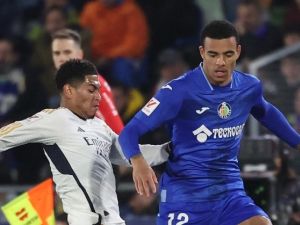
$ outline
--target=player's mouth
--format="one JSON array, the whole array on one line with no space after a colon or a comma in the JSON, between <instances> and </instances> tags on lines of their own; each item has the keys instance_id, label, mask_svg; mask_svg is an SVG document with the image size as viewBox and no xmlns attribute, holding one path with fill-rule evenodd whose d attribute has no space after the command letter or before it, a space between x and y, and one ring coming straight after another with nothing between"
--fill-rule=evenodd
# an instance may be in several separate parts
<instances>
[{"instance_id":1,"label":"player's mouth","mask_svg":"<svg viewBox=\"0 0 300 225\"><path fill-rule=\"evenodd\" d=\"M99 108L99 104L95 104L91 107L98 109Z\"/></svg>"},{"instance_id":2,"label":"player's mouth","mask_svg":"<svg viewBox=\"0 0 300 225\"><path fill-rule=\"evenodd\" d=\"M226 76L227 72L226 70L215 70L215 73L217 77L222 77Z\"/></svg>"}]
</instances>

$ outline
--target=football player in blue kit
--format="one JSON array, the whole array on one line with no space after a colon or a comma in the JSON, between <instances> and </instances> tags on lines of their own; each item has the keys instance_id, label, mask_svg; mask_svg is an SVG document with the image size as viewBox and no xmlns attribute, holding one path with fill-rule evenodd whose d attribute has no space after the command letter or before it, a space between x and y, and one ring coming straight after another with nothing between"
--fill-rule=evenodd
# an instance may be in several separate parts
<instances>
[{"instance_id":1,"label":"football player in blue kit","mask_svg":"<svg viewBox=\"0 0 300 225\"><path fill-rule=\"evenodd\" d=\"M275 107L264 99L262 91L262 84L255 76L243 73L235 70L236 62L239 57L241 50L238 33L232 24L226 21L216 20L206 25L201 34L199 51L203 61L198 67L184 74L161 88L158 92L135 116L126 126L118 139L127 158L131 160L133 168L133 178L137 192L147 196L156 192L156 179L155 175L140 153L138 142L140 136L153 129L163 124L167 125L171 133L173 148L160 182L160 197L159 214L157 218L157 225L268 225L272 224L267 214L253 202L251 198L246 195L238 164L238 154L244 126L250 114L254 116L259 122L292 147L299 147L300 137L296 131L291 127L281 112Z\"/></svg>"}]
</instances>

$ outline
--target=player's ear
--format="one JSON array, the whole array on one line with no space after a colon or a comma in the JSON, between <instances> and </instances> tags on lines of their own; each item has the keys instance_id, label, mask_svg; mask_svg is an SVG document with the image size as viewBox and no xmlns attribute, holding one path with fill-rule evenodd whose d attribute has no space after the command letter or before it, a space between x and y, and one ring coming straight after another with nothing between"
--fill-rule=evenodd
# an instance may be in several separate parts
<instances>
[{"instance_id":1,"label":"player's ear","mask_svg":"<svg viewBox=\"0 0 300 225\"><path fill-rule=\"evenodd\" d=\"M199 48L199 52L203 60L204 56L204 50L203 46L200 45Z\"/></svg>"},{"instance_id":2,"label":"player's ear","mask_svg":"<svg viewBox=\"0 0 300 225\"><path fill-rule=\"evenodd\" d=\"M65 84L63 87L63 92L64 96L67 96L65 97L70 98L72 95L72 88L70 84Z\"/></svg>"},{"instance_id":3,"label":"player's ear","mask_svg":"<svg viewBox=\"0 0 300 225\"><path fill-rule=\"evenodd\" d=\"M83 50L81 48L78 53L79 58L82 59L83 59L84 55Z\"/></svg>"},{"instance_id":4,"label":"player's ear","mask_svg":"<svg viewBox=\"0 0 300 225\"><path fill-rule=\"evenodd\" d=\"M241 45L239 45L241 44L237 45L237 59L238 59L241 53Z\"/></svg>"}]
</instances>

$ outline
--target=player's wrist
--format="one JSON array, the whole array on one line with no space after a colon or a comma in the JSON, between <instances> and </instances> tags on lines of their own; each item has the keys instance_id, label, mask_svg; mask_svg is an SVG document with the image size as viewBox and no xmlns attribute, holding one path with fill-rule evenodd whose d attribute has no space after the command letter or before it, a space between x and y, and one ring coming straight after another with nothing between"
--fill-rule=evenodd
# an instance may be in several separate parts
<instances>
[{"instance_id":1,"label":"player's wrist","mask_svg":"<svg viewBox=\"0 0 300 225\"><path fill-rule=\"evenodd\" d=\"M145 162L145 160L142 154L141 153L136 155L135 155L130 158L131 163L133 166L137 164L139 164Z\"/></svg>"}]
</instances>

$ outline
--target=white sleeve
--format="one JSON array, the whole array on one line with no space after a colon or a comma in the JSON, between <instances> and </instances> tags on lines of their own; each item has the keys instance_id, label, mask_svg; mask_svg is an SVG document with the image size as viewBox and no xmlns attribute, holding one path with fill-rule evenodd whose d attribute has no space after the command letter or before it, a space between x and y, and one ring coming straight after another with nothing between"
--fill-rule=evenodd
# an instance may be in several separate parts
<instances>
[{"instance_id":1,"label":"white sleeve","mask_svg":"<svg viewBox=\"0 0 300 225\"><path fill-rule=\"evenodd\" d=\"M161 145L152 145L148 144L144 145L139 145L142 154L145 159L150 166L154 166L159 165L167 161L169 156L168 152L167 154L168 148L168 144L170 143L165 143ZM124 155L118 140L118 135L114 134L116 135L112 147L110 154L110 159L112 163L113 164L117 165L130 166L130 164L126 157Z\"/></svg>"},{"instance_id":2,"label":"white sleeve","mask_svg":"<svg viewBox=\"0 0 300 225\"><path fill-rule=\"evenodd\" d=\"M131 166L129 162L123 153L121 149L121 147L117 138L116 138L112 146L110 153L110 160L112 164L123 166L127 166L129 167Z\"/></svg>"},{"instance_id":3,"label":"white sleeve","mask_svg":"<svg viewBox=\"0 0 300 225\"><path fill-rule=\"evenodd\" d=\"M128 166L129 168L130 164L129 161L128 161L123 153L120 145L118 139L118 135L109 128L109 132L111 133L112 137L112 145L109 157L112 164L117 165L124 166Z\"/></svg>"},{"instance_id":4,"label":"white sleeve","mask_svg":"<svg viewBox=\"0 0 300 225\"><path fill-rule=\"evenodd\" d=\"M33 143L54 144L54 138L50 136L51 131L51 127L53 127L53 121L49 121L49 114L54 110L44 110L28 118L21 121L17 121L1 128L0 131L0 152L15 147L29 143Z\"/></svg>"},{"instance_id":5,"label":"white sleeve","mask_svg":"<svg viewBox=\"0 0 300 225\"><path fill-rule=\"evenodd\" d=\"M147 162L150 166L154 166L159 165L167 161L169 156L168 149L169 151L169 142L168 142L161 145L149 145L151 144L139 145L139 146L143 156Z\"/></svg>"}]
</instances>

